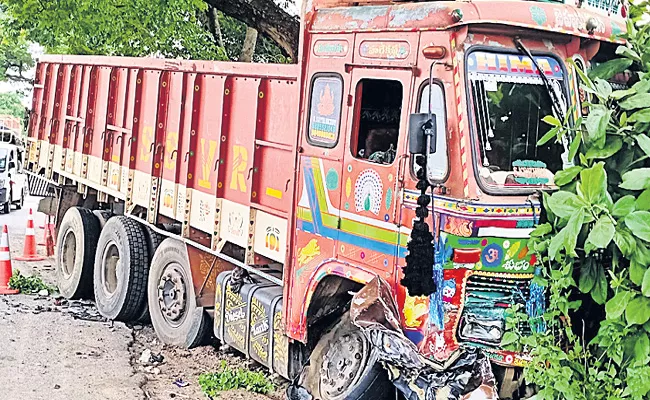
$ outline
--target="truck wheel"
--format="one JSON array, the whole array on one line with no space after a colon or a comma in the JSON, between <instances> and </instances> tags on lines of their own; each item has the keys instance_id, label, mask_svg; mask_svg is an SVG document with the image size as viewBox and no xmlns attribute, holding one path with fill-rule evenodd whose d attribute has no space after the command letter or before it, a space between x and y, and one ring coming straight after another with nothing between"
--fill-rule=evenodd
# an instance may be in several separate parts
<instances>
[{"instance_id":1,"label":"truck wheel","mask_svg":"<svg viewBox=\"0 0 650 400\"><path fill-rule=\"evenodd\" d=\"M313 352L310 361L304 383L307 388L315 398L323 400L368 400L395 399L395 389L389 379L386 371L378 361L376 351L363 333L351 323L347 313L335 327L321 338Z\"/></svg>"},{"instance_id":2,"label":"truck wheel","mask_svg":"<svg viewBox=\"0 0 650 400\"><path fill-rule=\"evenodd\" d=\"M130 321L138 317L138 313L146 299L146 292L149 258L144 231L138 223L124 216L110 218L103 229L99 238L95 260L94 277L94 290L97 307L100 314L105 317L112 320Z\"/></svg>"},{"instance_id":3,"label":"truck wheel","mask_svg":"<svg viewBox=\"0 0 650 400\"><path fill-rule=\"evenodd\" d=\"M11 201L9 200L3 205L2 212L4 214L9 214L11 210Z\"/></svg>"},{"instance_id":4,"label":"truck wheel","mask_svg":"<svg viewBox=\"0 0 650 400\"><path fill-rule=\"evenodd\" d=\"M164 237L156 232L148 226L145 226L146 237L149 254L153 256L160 245L164 239ZM139 315L136 319L137 322L144 323L150 323L151 321L148 304L148 301L145 301L143 307Z\"/></svg>"},{"instance_id":5,"label":"truck wheel","mask_svg":"<svg viewBox=\"0 0 650 400\"><path fill-rule=\"evenodd\" d=\"M93 214L97 217L101 227L103 228L107 222L113 215L114 214L110 211L106 210L95 210L94 209ZM151 254L153 253L148 253Z\"/></svg>"},{"instance_id":6,"label":"truck wheel","mask_svg":"<svg viewBox=\"0 0 650 400\"><path fill-rule=\"evenodd\" d=\"M148 299L151 321L158 337L163 343L188 348L195 347L203 343L210 331L211 325L208 318L203 309L197 306L187 250L184 243L174 239L167 238L160 244L152 260L148 283Z\"/></svg>"},{"instance_id":7,"label":"truck wheel","mask_svg":"<svg viewBox=\"0 0 650 400\"><path fill-rule=\"evenodd\" d=\"M90 210L78 207L71 207L64 215L57 236L57 260L56 267L58 287L61 295L68 299L85 298L92 297L92 286L93 268L97 243L101 229L97 219Z\"/></svg>"}]
</instances>

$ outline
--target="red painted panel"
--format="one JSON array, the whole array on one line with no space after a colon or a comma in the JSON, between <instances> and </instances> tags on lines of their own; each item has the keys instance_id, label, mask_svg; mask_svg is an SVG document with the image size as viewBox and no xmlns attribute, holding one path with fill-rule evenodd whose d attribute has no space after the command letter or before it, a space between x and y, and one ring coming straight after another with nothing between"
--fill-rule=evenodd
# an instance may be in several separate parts
<instances>
[{"instance_id":1,"label":"red painted panel","mask_svg":"<svg viewBox=\"0 0 650 400\"><path fill-rule=\"evenodd\" d=\"M254 108L258 98L260 79L254 78L229 77L224 92L223 120L221 141L224 149L221 154L222 163L219 169L219 178L217 183L221 185L218 196L241 204L249 205L251 200L255 133L256 129L256 112Z\"/></svg>"},{"instance_id":2,"label":"red painted panel","mask_svg":"<svg viewBox=\"0 0 650 400\"><path fill-rule=\"evenodd\" d=\"M181 124L179 130L180 147L178 153L180 163L175 181L184 186L188 186L188 176L190 153L190 144L192 127L193 105L194 90L196 74L186 72L183 76L183 95L181 107Z\"/></svg>"},{"instance_id":3,"label":"red painted panel","mask_svg":"<svg viewBox=\"0 0 650 400\"><path fill-rule=\"evenodd\" d=\"M194 97L193 101L189 164L188 175L188 187L213 195L217 192L216 173L220 156L222 142L219 135L221 123L221 111L225 80L225 76L215 75L207 75L201 74L196 77L194 84Z\"/></svg>"},{"instance_id":4,"label":"red painted panel","mask_svg":"<svg viewBox=\"0 0 650 400\"><path fill-rule=\"evenodd\" d=\"M133 167L137 170L148 174L152 174L153 160L153 153L155 146L155 132L157 112L157 106L159 98L159 84L161 71L145 70L139 73L136 81L137 89L140 93L136 98L136 114L134 117L134 143L132 146L132 155L135 148L135 164Z\"/></svg>"}]
</instances>

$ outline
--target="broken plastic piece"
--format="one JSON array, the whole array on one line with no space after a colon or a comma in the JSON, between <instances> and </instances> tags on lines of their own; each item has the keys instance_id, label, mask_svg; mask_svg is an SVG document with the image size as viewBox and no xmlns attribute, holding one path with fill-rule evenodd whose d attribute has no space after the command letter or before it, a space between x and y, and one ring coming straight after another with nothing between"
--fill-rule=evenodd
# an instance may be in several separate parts
<instances>
[{"instance_id":1,"label":"broken plastic piece","mask_svg":"<svg viewBox=\"0 0 650 400\"><path fill-rule=\"evenodd\" d=\"M189 386L189 382L184 381L182 378L178 378L172 383L175 385L180 388L186 387Z\"/></svg>"}]
</instances>

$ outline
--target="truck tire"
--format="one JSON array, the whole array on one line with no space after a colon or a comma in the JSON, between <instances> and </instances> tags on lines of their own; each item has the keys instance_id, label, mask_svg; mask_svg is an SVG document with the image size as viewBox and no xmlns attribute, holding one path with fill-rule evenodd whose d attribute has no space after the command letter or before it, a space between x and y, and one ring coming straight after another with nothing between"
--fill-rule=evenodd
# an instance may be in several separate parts
<instances>
[{"instance_id":1,"label":"truck tire","mask_svg":"<svg viewBox=\"0 0 650 400\"><path fill-rule=\"evenodd\" d=\"M113 216L113 212L106 210L95 210L94 209L93 214L97 217L101 227L103 228L108 220Z\"/></svg>"},{"instance_id":2,"label":"truck tire","mask_svg":"<svg viewBox=\"0 0 650 400\"><path fill-rule=\"evenodd\" d=\"M67 299L91 298L93 294L92 286L93 268L98 240L101 228L97 219L90 210L78 207L71 207L64 215L57 236L57 252L56 272L59 291Z\"/></svg>"},{"instance_id":3,"label":"truck tire","mask_svg":"<svg viewBox=\"0 0 650 400\"><path fill-rule=\"evenodd\" d=\"M320 339L312 353L303 383L315 399L326 400L378 400L395 398L395 388L388 378L387 372L378 361L376 350L361 331L351 323L347 312L336 325Z\"/></svg>"},{"instance_id":4,"label":"truck tire","mask_svg":"<svg viewBox=\"0 0 650 400\"><path fill-rule=\"evenodd\" d=\"M24 206L24 202L26 197L25 190L23 190L21 194L21 196L20 200L16 202L16 209L19 210L23 208Z\"/></svg>"},{"instance_id":5,"label":"truck tire","mask_svg":"<svg viewBox=\"0 0 650 400\"><path fill-rule=\"evenodd\" d=\"M95 260L94 277L94 290L96 303L99 313L110 320L131 321L138 317L139 313L146 299L146 289L149 264L149 256L144 231L141 225L127 217L119 216L109 219L103 229L99 238Z\"/></svg>"},{"instance_id":6,"label":"truck tire","mask_svg":"<svg viewBox=\"0 0 650 400\"><path fill-rule=\"evenodd\" d=\"M148 226L145 226L146 237L149 254L153 256L160 245L165 237L157 233L152 229ZM135 321L142 323L150 323L151 321L148 304L148 301L145 301L143 307Z\"/></svg>"},{"instance_id":7,"label":"truck tire","mask_svg":"<svg viewBox=\"0 0 650 400\"><path fill-rule=\"evenodd\" d=\"M152 324L157 335L163 343L186 348L196 347L204 342L211 329L209 318L201 307L197 307L189 260L185 244L172 238L167 238L160 244L152 260L148 284L148 296L149 310Z\"/></svg>"}]
</instances>

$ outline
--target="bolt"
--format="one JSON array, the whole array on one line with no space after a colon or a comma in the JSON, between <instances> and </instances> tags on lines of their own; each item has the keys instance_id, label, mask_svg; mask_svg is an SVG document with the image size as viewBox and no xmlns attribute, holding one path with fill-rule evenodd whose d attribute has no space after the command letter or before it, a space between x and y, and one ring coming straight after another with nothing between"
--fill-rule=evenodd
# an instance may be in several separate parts
<instances>
[{"instance_id":1,"label":"bolt","mask_svg":"<svg viewBox=\"0 0 650 400\"><path fill-rule=\"evenodd\" d=\"M362 356L360 353L356 353L355 356L355 357L357 360L361 360Z\"/></svg>"}]
</instances>

